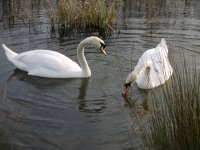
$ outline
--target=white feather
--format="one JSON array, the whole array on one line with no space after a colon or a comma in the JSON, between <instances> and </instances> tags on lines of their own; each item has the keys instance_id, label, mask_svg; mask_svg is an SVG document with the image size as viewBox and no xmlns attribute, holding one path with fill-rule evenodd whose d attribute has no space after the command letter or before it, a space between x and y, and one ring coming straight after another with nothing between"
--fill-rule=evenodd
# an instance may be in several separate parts
<instances>
[{"instance_id":1,"label":"white feather","mask_svg":"<svg viewBox=\"0 0 200 150\"><path fill-rule=\"evenodd\" d=\"M127 83L132 82L136 82L139 88L146 89L150 89L158 86L164 83L169 79L173 72L173 69L171 65L170 64L168 57L168 50L165 39L162 39L160 43L158 44L156 48L150 49L144 52L140 58L139 59L138 63L135 67L134 71L127 77L126 82ZM134 73L134 78L132 78L132 77ZM136 79L135 77L136 75Z\"/></svg>"},{"instance_id":2,"label":"white feather","mask_svg":"<svg viewBox=\"0 0 200 150\"><path fill-rule=\"evenodd\" d=\"M85 39L80 43L77 50L77 54L80 62L81 67L75 62L66 56L60 53L54 51L48 50L33 50L25 52L18 54L14 52L8 48L3 44L2 45L5 51L7 58L18 68L25 71L30 75L53 78L70 78L83 77L87 77L91 76L91 72L84 55L84 47L87 45L92 45L96 47L100 48L102 42L104 45L104 43L100 38L92 36Z\"/></svg>"}]
</instances>

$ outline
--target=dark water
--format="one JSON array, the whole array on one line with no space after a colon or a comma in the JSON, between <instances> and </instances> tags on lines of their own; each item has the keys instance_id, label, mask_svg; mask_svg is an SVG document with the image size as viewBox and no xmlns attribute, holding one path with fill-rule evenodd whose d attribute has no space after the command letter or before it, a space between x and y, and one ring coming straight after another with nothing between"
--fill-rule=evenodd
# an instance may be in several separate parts
<instances>
[{"instance_id":1,"label":"dark water","mask_svg":"<svg viewBox=\"0 0 200 150\"><path fill-rule=\"evenodd\" d=\"M104 39L107 45L107 52L108 56L104 56L94 49L90 48L86 49L86 57L92 72L92 77L84 79L51 79L28 76L26 73L16 69L6 58L3 49L0 47L0 84L2 98L0 100L0 122L6 126L7 140L8 149L43 150L64 150L68 149L73 150L79 149L90 150L98 150L107 149L111 150L124 149L140 149L141 142L137 127L137 123L133 112L121 95L121 90L123 86L123 82L129 72L136 64L142 53L146 50L156 46L161 38L166 38L169 48L170 54L178 58L184 52L190 66L193 66L194 62L193 56L195 55L195 61L200 70L200 31L199 27L200 21L200 2L197 0L179 0L175 2L165 1L155 1L157 7L153 6L147 8L146 3L149 1L125 0L121 6L118 24L118 31L109 36ZM24 25L23 21L19 19L15 20L15 24L9 25L8 19L3 19L0 23L0 44L4 43L10 48L18 53L35 49L50 49L64 54L77 62L76 49L78 43L88 35L98 35L98 33L92 33L87 35L80 33L73 37L68 37L61 39L57 36L53 38L50 37L48 21L44 7L44 3L38 0L37 5L36 14L30 28ZM132 92L132 101L135 101L135 108L144 122L147 121L148 103L146 100L147 95L134 85ZM4 1L0 1L0 12L3 16L6 10L4 5ZM6 92L6 99L4 96Z\"/></svg>"}]
</instances>

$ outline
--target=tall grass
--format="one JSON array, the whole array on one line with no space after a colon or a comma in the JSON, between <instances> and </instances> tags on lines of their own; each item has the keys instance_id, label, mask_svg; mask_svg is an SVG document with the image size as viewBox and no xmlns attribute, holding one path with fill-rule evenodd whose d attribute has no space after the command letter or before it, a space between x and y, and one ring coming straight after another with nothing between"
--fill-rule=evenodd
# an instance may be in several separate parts
<instances>
[{"instance_id":1,"label":"tall grass","mask_svg":"<svg viewBox=\"0 0 200 150\"><path fill-rule=\"evenodd\" d=\"M51 23L51 27L54 31L56 26L58 27L59 32L66 32L67 29L71 29L83 27L81 28L93 28L101 30L105 30L115 25L116 21L115 21L117 14L117 8L119 1L120 0L107 0L109 1L101 0L83 0L85 1L79 0L59 0L59 2L53 5L50 1L48 4L47 13L47 15Z\"/></svg>"},{"instance_id":2,"label":"tall grass","mask_svg":"<svg viewBox=\"0 0 200 150\"><path fill-rule=\"evenodd\" d=\"M200 149L200 72L196 70L198 69L194 58L193 61L193 66L191 67L187 64L187 60L183 54L183 57L179 59L182 60L182 65L174 65L174 72L173 76L170 81L169 81L161 87L156 90L152 90L151 95L149 99L151 102L151 110L149 122L149 127L146 132L142 132L144 145L144 149L164 150L175 149L179 150L188 149ZM173 64L178 64L173 61L172 65Z\"/></svg>"}]
</instances>

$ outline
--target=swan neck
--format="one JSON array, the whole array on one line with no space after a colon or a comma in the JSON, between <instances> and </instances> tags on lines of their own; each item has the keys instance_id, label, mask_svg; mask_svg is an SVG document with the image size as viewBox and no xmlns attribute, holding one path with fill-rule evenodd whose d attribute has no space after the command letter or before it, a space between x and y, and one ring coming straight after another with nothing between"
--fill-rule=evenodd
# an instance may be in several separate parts
<instances>
[{"instance_id":1,"label":"swan neck","mask_svg":"<svg viewBox=\"0 0 200 150\"><path fill-rule=\"evenodd\" d=\"M137 79L140 75L144 69L147 69L148 72L150 72L151 66L152 64L149 62L144 63L146 64L140 64L140 63L135 67L134 71L129 74L126 80L126 83L128 83L132 82L132 84L136 82Z\"/></svg>"},{"instance_id":2,"label":"swan neck","mask_svg":"<svg viewBox=\"0 0 200 150\"><path fill-rule=\"evenodd\" d=\"M87 43L83 40L78 46L77 51L77 55L80 65L81 66L84 77L88 77L91 76L91 71L89 67L86 59L84 53L85 46Z\"/></svg>"},{"instance_id":3,"label":"swan neck","mask_svg":"<svg viewBox=\"0 0 200 150\"><path fill-rule=\"evenodd\" d=\"M130 83L134 84L136 81L138 77L138 74L134 71L132 72L131 72L128 76L126 80L126 83Z\"/></svg>"}]
</instances>

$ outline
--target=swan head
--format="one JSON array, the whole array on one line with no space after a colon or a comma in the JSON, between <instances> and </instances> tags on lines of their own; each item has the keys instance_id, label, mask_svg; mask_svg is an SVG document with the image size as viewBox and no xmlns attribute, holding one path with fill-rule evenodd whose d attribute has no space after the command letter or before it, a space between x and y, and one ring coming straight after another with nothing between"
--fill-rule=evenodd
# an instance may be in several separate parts
<instances>
[{"instance_id":1,"label":"swan head","mask_svg":"<svg viewBox=\"0 0 200 150\"><path fill-rule=\"evenodd\" d=\"M100 50L105 56L107 55L105 50L106 46L105 43L101 43Z\"/></svg>"},{"instance_id":2,"label":"swan head","mask_svg":"<svg viewBox=\"0 0 200 150\"><path fill-rule=\"evenodd\" d=\"M91 44L93 46L97 48L106 56L107 55L106 52L106 48L105 50L106 47L105 42L101 39L98 37L95 36L91 36L85 39L87 44Z\"/></svg>"},{"instance_id":3,"label":"swan head","mask_svg":"<svg viewBox=\"0 0 200 150\"><path fill-rule=\"evenodd\" d=\"M124 86L122 93L123 96L125 96L128 92L132 85L133 84L136 82L138 76L134 71L132 72L128 75L125 83Z\"/></svg>"},{"instance_id":4,"label":"swan head","mask_svg":"<svg viewBox=\"0 0 200 150\"><path fill-rule=\"evenodd\" d=\"M128 92L131 86L132 86L130 81L129 83L125 83L124 86L124 88L122 92L122 96L125 96Z\"/></svg>"}]
</instances>

